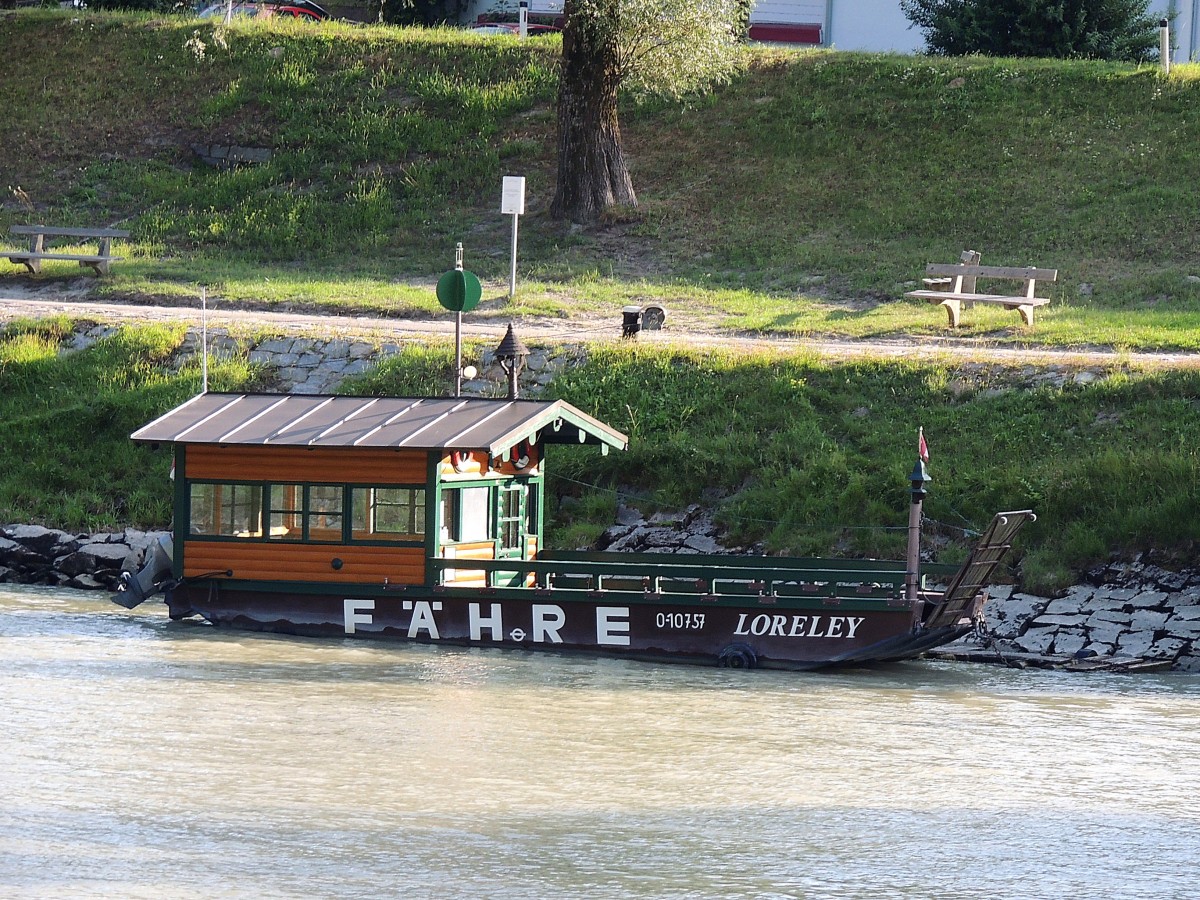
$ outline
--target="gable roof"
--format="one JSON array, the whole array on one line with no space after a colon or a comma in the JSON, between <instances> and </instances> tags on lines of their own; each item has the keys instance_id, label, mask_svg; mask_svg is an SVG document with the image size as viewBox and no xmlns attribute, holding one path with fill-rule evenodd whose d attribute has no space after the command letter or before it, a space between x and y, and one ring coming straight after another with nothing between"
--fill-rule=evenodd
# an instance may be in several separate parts
<instances>
[{"instance_id":1,"label":"gable roof","mask_svg":"<svg viewBox=\"0 0 1200 900\"><path fill-rule=\"evenodd\" d=\"M202 393L134 432L130 437L137 442L163 443L439 450L484 450L500 456L522 440L562 444L599 444L604 448L627 449L628 438L565 402L480 398L414 398L222 393Z\"/></svg>"}]
</instances>

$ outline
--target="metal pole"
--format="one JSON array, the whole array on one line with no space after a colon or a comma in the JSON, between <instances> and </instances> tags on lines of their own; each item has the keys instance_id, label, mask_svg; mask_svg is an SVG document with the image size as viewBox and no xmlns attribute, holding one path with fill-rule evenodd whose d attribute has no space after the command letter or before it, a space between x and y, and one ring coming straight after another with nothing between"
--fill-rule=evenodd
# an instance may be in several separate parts
<instances>
[{"instance_id":1,"label":"metal pole","mask_svg":"<svg viewBox=\"0 0 1200 900\"><path fill-rule=\"evenodd\" d=\"M1169 74L1171 66L1170 39L1169 21L1165 18L1160 20L1160 64L1162 73L1165 75Z\"/></svg>"},{"instance_id":2,"label":"metal pole","mask_svg":"<svg viewBox=\"0 0 1200 900\"><path fill-rule=\"evenodd\" d=\"M462 336L461 332L462 318L462 313L460 309L455 315L455 390L454 394L455 398L461 397L462 381ZM464 268L464 256L462 242L457 242L456 247L455 269L461 272Z\"/></svg>"},{"instance_id":3,"label":"metal pole","mask_svg":"<svg viewBox=\"0 0 1200 900\"><path fill-rule=\"evenodd\" d=\"M510 282L509 299L512 300L515 296L516 275L517 267L518 224L519 215L514 212L512 219L511 253L510 270Z\"/></svg>"},{"instance_id":4,"label":"metal pole","mask_svg":"<svg viewBox=\"0 0 1200 900\"><path fill-rule=\"evenodd\" d=\"M1200 19L1197 0L1192 0L1191 7L1191 16L1189 36L1188 52L1187 61L1193 61L1197 59L1197 40L1199 35L1198 26Z\"/></svg>"},{"instance_id":5,"label":"metal pole","mask_svg":"<svg viewBox=\"0 0 1200 900\"><path fill-rule=\"evenodd\" d=\"M462 315L462 311L457 311L455 315L455 356L456 360L455 367L455 398L460 397L462 388L462 339L461 335Z\"/></svg>"},{"instance_id":6,"label":"metal pole","mask_svg":"<svg viewBox=\"0 0 1200 900\"><path fill-rule=\"evenodd\" d=\"M920 544L920 524L922 516L922 501L914 496L913 501L910 505L910 513L908 527L907 559L905 581L905 593L906 599L913 601L918 599L918 579Z\"/></svg>"},{"instance_id":7,"label":"metal pole","mask_svg":"<svg viewBox=\"0 0 1200 900\"><path fill-rule=\"evenodd\" d=\"M206 287L202 285L201 290L202 314L202 393L207 393L208 389L208 358L207 335L206 294Z\"/></svg>"},{"instance_id":8,"label":"metal pole","mask_svg":"<svg viewBox=\"0 0 1200 900\"><path fill-rule=\"evenodd\" d=\"M923 502L927 493L926 486L930 480L924 466L924 449L921 453L909 478L911 485L911 501L907 540L907 555L905 579L905 595L907 600L914 601L919 600L920 530Z\"/></svg>"}]
</instances>

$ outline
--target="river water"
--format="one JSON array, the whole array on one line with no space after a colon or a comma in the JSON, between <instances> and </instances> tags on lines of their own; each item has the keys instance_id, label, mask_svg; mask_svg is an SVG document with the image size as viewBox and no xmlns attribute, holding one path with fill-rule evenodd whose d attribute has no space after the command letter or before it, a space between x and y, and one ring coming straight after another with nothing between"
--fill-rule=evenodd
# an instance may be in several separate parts
<instances>
[{"instance_id":1,"label":"river water","mask_svg":"<svg viewBox=\"0 0 1200 900\"><path fill-rule=\"evenodd\" d=\"M503 898L804 898L1195 897L1200 890L1200 677L1178 674L1128 676L1021 671L953 663L919 662L834 674L748 672L547 655L261 636L169 621L160 602L129 612L92 593L0 586L0 896L162 898L320 897Z\"/></svg>"}]
</instances>

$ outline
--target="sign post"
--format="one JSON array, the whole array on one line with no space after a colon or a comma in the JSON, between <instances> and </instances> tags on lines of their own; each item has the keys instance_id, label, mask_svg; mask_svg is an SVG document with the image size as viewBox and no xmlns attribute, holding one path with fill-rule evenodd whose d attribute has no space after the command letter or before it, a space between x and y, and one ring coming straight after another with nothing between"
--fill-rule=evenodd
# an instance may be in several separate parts
<instances>
[{"instance_id":1,"label":"sign post","mask_svg":"<svg viewBox=\"0 0 1200 900\"><path fill-rule=\"evenodd\" d=\"M200 289L202 310L202 393L208 393L208 352L207 329L207 294L205 285L201 285Z\"/></svg>"},{"instance_id":2,"label":"sign post","mask_svg":"<svg viewBox=\"0 0 1200 900\"><path fill-rule=\"evenodd\" d=\"M521 176L503 176L501 214L512 214L511 262L510 271L510 284L509 297L511 301L515 296L518 232L518 217L525 212L525 178Z\"/></svg>"},{"instance_id":3,"label":"sign post","mask_svg":"<svg viewBox=\"0 0 1200 900\"><path fill-rule=\"evenodd\" d=\"M456 256L455 269L445 273L439 280L436 287L436 294L440 304L456 314L455 335L455 397L461 396L463 374L461 333L462 313L474 309L480 301L482 294L482 288L479 279L472 273L463 269L463 250L461 242L456 245Z\"/></svg>"}]
</instances>

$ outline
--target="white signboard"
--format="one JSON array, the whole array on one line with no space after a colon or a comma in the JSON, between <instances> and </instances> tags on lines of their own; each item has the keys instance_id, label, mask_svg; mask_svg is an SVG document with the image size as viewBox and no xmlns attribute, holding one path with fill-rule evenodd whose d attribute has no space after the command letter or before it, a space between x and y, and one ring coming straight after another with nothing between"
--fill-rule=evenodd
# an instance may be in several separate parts
<instances>
[{"instance_id":1,"label":"white signboard","mask_svg":"<svg viewBox=\"0 0 1200 900\"><path fill-rule=\"evenodd\" d=\"M520 215L525 213L525 178L520 176L504 176L502 188L501 213L505 214Z\"/></svg>"}]
</instances>

